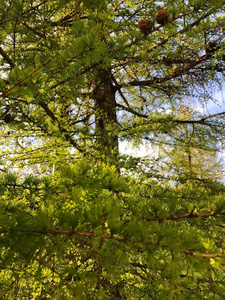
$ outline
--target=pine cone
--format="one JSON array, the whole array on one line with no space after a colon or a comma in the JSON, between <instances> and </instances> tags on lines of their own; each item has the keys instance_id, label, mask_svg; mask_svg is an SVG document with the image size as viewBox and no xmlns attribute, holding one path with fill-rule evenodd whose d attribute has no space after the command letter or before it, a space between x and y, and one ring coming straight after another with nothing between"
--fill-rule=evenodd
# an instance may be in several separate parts
<instances>
[{"instance_id":1,"label":"pine cone","mask_svg":"<svg viewBox=\"0 0 225 300\"><path fill-rule=\"evenodd\" d=\"M168 22L169 14L166 10L162 9L163 10L159 10L156 14L156 20L158 24L163 25L164 25Z\"/></svg>"},{"instance_id":2,"label":"pine cone","mask_svg":"<svg viewBox=\"0 0 225 300\"><path fill-rule=\"evenodd\" d=\"M4 117L5 124L6 123L10 123L12 119L10 114L8 112Z\"/></svg>"},{"instance_id":3,"label":"pine cone","mask_svg":"<svg viewBox=\"0 0 225 300\"><path fill-rule=\"evenodd\" d=\"M143 33L147 36L149 34L150 34L152 27L152 25L149 20L145 19L143 19L139 22L138 27L142 33Z\"/></svg>"},{"instance_id":4,"label":"pine cone","mask_svg":"<svg viewBox=\"0 0 225 300\"><path fill-rule=\"evenodd\" d=\"M216 52L216 51L220 49L220 47L217 43L216 41L211 41L213 42L209 42L206 48L206 53L208 54L212 54Z\"/></svg>"}]
</instances>

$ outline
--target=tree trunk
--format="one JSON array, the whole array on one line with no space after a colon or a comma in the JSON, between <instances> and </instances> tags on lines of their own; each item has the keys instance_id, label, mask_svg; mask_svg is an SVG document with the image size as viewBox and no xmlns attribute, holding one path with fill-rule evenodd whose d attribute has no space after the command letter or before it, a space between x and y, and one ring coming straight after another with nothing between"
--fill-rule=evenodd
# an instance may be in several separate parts
<instances>
[{"instance_id":1,"label":"tree trunk","mask_svg":"<svg viewBox=\"0 0 225 300\"><path fill-rule=\"evenodd\" d=\"M118 125L117 121L116 108L115 94L117 89L113 83L111 73L109 69L99 69L98 72L98 79L96 80L95 87L93 93L93 97L95 101L96 111L95 117L96 133L96 141L98 145L104 147L105 153L117 155L119 151L118 148L118 138L117 129Z\"/></svg>"}]
</instances>

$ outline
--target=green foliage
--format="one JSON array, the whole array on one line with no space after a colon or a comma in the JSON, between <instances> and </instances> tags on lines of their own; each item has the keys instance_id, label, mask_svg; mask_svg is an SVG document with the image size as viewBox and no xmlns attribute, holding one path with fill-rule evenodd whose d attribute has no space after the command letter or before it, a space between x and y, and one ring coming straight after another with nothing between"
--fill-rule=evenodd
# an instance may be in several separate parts
<instances>
[{"instance_id":1,"label":"green foliage","mask_svg":"<svg viewBox=\"0 0 225 300\"><path fill-rule=\"evenodd\" d=\"M222 241L223 227L219 228L224 213L221 195L212 194L198 188L183 187L181 191L170 187L163 188L160 184L152 185L130 177L119 176L115 168L101 163L97 166L88 164L86 159L74 165L63 167L60 171L58 178L52 186L52 191L48 191L45 179L34 182L32 178L25 179L21 184L26 194L22 200L6 187L5 192L10 200L2 202L0 225L2 234L1 243L2 252L1 256L2 274L2 297L7 295L7 283L15 277L15 270L22 268L16 282L20 286L18 294L29 291L28 287L31 283L26 274L32 273L32 291L43 291L50 297L53 290L56 295L64 290L68 299L73 295L79 298L100 297L103 291L106 297L113 297L114 293L124 297L159 297L166 298L168 294L188 297L189 293L199 293L202 289L210 298L211 288L216 294L218 286L207 288L208 276L214 276L214 271L220 282L224 276L220 266L224 261L223 256L215 258L222 250ZM32 204L34 194L38 195L46 194L45 202L39 202L35 208ZM15 183L15 177L8 176L8 180ZM205 222L209 207L211 216ZM205 205L198 208L200 201L204 201ZM84 281L87 287L85 292L82 288ZM198 285L194 284L194 278L198 278ZM187 207L197 207L193 211ZM209 254L210 260L203 258ZM157 289L153 288L157 280ZM215 235L215 226L218 227Z\"/></svg>"},{"instance_id":2,"label":"green foliage","mask_svg":"<svg viewBox=\"0 0 225 300\"><path fill-rule=\"evenodd\" d=\"M224 266L225 191L221 153L224 145L225 112L217 113L199 109L212 101L217 102L209 87L221 87L224 81L224 0L210 1L199 0L185 1L75 1L56 0L52 1L16 0L0 2L0 66L1 70L0 89L0 134L1 138L0 201L0 299L212 299L225 299ZM134 147L145 146L149 153L140 156L120 153L120 147L125 141ZM148 35L143 35L137 27L142 18L150 20L153 28ZM160 9L167 9L170 19L162 26L156 22L156 12Z\"/></svg>"}]
</instances>

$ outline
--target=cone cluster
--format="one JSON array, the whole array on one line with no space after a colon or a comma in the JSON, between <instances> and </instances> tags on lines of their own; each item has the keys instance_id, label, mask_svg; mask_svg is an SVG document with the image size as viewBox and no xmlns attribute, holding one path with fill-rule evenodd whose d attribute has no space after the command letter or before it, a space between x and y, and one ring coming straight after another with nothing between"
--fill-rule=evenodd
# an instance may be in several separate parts
<instances>
[{"instance_id":1,"label":"cone cluster","mask_svg":"<svg viewBox=\"0 0 225 300\"><path fill-rule=\"evenodd\" d=\"M155 16L156 20L157 23L161 25L165 25L168 21L169 17L169 13L166 10L162 9L158 11ZM145 35L151 34L150 33L152 29L152 25L148 19L143 19L139 22L138 26L139 30Z\"/></svg>"}]
</instances>

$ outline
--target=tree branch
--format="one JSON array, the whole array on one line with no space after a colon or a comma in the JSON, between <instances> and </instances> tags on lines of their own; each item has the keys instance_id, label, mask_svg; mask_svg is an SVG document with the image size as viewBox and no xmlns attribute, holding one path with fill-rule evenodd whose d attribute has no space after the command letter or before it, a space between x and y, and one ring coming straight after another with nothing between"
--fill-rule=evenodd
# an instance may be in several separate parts
<instances>
[{"instance_id":1,"label":"tree branch","mask_svg":"<svg viewBox=\"0 0 225 300\"><path fill-rule=\"evenodd\" d=\"M175 221L183 219L194 218L205 218L214 217L218 215L225 215L225 211L219 212L202 213L194 213L192 210L190 213L176 214L172 214L166 217L155 216L155 217L143 219L136 219L137 222L143 221L143 220L148 222L155 221L162 222L166 220L175 220ZM129 223L131 220L132 219L128 219L123 221L126 223Z\"/></svg>"},{"instance_id":2,"label":"tree branch","mask_svg":"<svg viewBox=\"0 0 225 300\"><path fill-rule=\"evenodd\" d=\"M25 22L22 23L31 31L36 35L44 39L46 39L46 38L45 34L42 33L38 31L34 28L30 26Z\"/></svg>"},{"instance_id":3,"label":"tree branch","mask_svg":"<svg viewBox=\"0 0 225 300\"><path fill-rule=\"evenodd\" d=\"M137 86L148 86L154 84L161 84L169 80L182 76L192 69L194 67L201 63L210 57L212 56L208 54L204 54L191 62L190 64L183 67L184 68L177 69L172 73L164 77L160 78L155 78L148 80L135 80L127 83L126 85Z\"/></svg>"},{"instance_id":4,"label":"tree branch","mask_svg":"<svg viewBox=\"0 0 225 300\"><path fill-rule=\"evenodd\" d=\"M15 64L8 55L2 48L1 46L0 48L0 53L5 60L6 61L7 61L11 68L12 70L16 65Z\"/></svg>"},{"instance_id":5,"label":"tree branch","mask_svg":"<svg viewBox=\"0 0 225 300\"><path fill-rule=\"evenodd\" d=\"M125 110L137 116L144 118L148 118L148 115L140 113L136 111L129 106L130 107L126 107L118 103L116 103L116 106L123 109L124 110Z\"/></svg>"},{"instance_id":6,"label":"tree branch","mask_svg":"<svg viewBox=\"0 0 225 300\"><path fill-rule=\"evenodd\" d=\"M34 229L30 229L32 230L17 230L17 232L26 233L48 234L59 235L77 236L88 237L98 237L99 235L93 232L78 232L71 230L68 231L64 230L54 229L50 230ZM196 257L213 258L220 257L224 256L224 253L208 254L210 253L200 253L194 252L190 250L183 249L178 251L183 252L186 254ZM121 242L128 241L126 242L137 243L141 243L138 240L130 239L123 237L119 237L108 235L103 235L102 238L110 240L113 240ZM149 245L161 247L165 247L165 246L157 242L156 243L150 242L144 242L146 243L141 242L142 243L146 245ZM10 230L0 230L0 233L6 233L11 232Z\"/></svg>"},{"instance_id":7,"label":"tree branch","mask_svg":"<svg viewBox=\"0 0 225 300\"><path fill-rule=\"evenodd\" d=\"M183 250L181 251L188 255L196 257L211 258L221 257L224 256L224 253L208 254L210 253L199 253L193 252L189 250Z\"/></svg>"},{"instance_id":8,"label":"tree branch","mask_svg":"<svg viewBox=\"0 0 225 300\"><path fill-rule=\"evenodd\" d=\"M41 100L38 104L44 109L47 115L51 118L53 122L56 122L58 126L61 133L63 133L67 141L78 150L81 152L84 152L84 150L80 148L80 147L71 137L67 132L60 124L54 113L51 111L46 103L42 101Z\"/></svg>"},{"instance_id":9,"label":"tree branch","mask_svg":"<svg viewBox=\"0 0 225 300\"><path fill-rule=\"evenodd\" d=\"M40 3L35 6L31 7L29 10L25 11L20 14L19 14L15 17L10 18L8 19L2 20L0 21L0 25L13 20L20 18L21 16L22 14L22 16L35 10L49 1L50 0L44 0L44 1Z\"/></svg>"}]
</instances>

